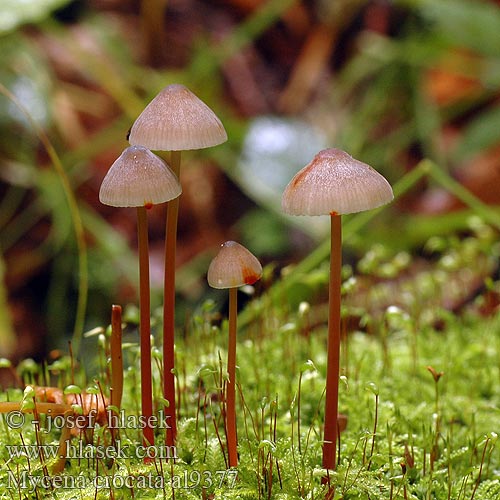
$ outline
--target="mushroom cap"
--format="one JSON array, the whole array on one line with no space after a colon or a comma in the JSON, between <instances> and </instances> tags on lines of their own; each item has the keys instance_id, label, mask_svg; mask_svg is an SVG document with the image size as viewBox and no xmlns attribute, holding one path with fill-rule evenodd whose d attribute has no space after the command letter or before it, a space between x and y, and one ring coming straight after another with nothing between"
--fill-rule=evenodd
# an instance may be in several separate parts
<instances>
[{"instance_id":1,"label":"mushroom cap","mask_svg":"<svg viewBox=\"0 0 500 500\"><path fill-rule=\"evenodd\" d=\"M208 282L211 287L219 289L232 288L252 284L259 280L262 274L262 267L260 263L252 253L239 243L232 241L228 241L222 244L219 252L212 261L209 267L207 277Z\"/></svg>"},{"instance_id":2,"label":"mushroom cap","mask_svg":"<svg viewBox=\"0 0 500 500\"><path fill-rule=\"evenodd\" d=\"M180 84L173 84L162 89L159 93L146 107L136 120L130 131L129 142L133 145L141 145L153 150L176 151L206 148L220 144L227 140L227 134L220 120L210 108L194 94L184 86Z\"/></svg>"},{"instance_id":3,"label":"mushroom cap","mask_svg":"<svg viewBox=\"0 0 500 500\"><path fill-rule=\"evenodd\" d=\"M355 159L342 150L332 148L320 151L311 162L296 174L284 190L282 198L282 208L284 212L293 215L318 215L345 214L358 212L375 208L390 202L394 198L391 186L385 178L370 166Z\"/></svg>"},{"instance_id":4,"label":"mushroom cap","mask_svg":"<svg viewBox=\"0 0 500 500\"><path fill-rule=\"evenodd\" d=\"M165 162L143 146L130 146L124 150L110 168L102 182L99 194L99 200L104 204L117 207L139 207L162 203L178 197L182 190L178 179Z\"/></svg>"}]
</instances>

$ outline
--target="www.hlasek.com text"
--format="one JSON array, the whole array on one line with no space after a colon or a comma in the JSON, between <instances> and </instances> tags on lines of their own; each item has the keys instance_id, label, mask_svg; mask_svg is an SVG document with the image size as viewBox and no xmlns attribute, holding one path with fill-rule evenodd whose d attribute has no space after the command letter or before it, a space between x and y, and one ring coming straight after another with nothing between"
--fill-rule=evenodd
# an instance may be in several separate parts
<instances>
[{"instance_id":1,"label":"www.hlasek.com text","mask_svg":"<svg viewBox=\"0 0 500 500\"><path fill-rule=\"evenodd\" d=\"M177 451L175 446L159 445L122 445L121 440L116 440L115 445L101 445L85 444L81 439L76 443L68 439L65 443L65 450L63 455L59 455L60 447L54 444L48 445L29 444L17 445L5 445L10 457L20 458L26 457L31 460L35 460L41 457L45 459L53 459L57 458L66 459L127 459L131 458L144 459L161 459L166 460L177 459Z\"/></svg>"}]
</instances>

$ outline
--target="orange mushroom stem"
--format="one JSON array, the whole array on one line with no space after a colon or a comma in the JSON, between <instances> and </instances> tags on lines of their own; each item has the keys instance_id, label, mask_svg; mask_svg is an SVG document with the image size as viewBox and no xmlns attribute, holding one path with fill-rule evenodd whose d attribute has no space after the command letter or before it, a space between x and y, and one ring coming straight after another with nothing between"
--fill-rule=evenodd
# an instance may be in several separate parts
<instances>
[{"instance_id":1,"label":"orange mushroom stem","mask_svg":"<svg viewBox=\"0 0 500 500\"><path fill-rule=\"evenodd\" d=\"M236 410L236 355L237 333L237 287L254 284L262 276L262 266L255 256L244 247L233 241L228 241L222 245L220 250L209 266L207 277L210 287L221 289L229 288L229 317L228 332L229 336L227 365L228 379L226 385L226 413L225 418L229 463L229 467L238 467L237 441Z\"/></svg>"}]
</instances>

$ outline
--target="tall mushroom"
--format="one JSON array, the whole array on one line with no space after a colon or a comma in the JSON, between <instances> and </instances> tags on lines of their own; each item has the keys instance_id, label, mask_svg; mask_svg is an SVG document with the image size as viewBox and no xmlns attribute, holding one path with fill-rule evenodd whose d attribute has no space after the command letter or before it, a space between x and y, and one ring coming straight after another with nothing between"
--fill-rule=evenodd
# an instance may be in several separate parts
<instances>
[{"instance_id":1,"label":"tall mushroom","mask_svg":"<svg viewBox=\"0 0 500 500\"><path fill-rule=\"evenodd\" d=\"M150 295L149 272L148 236L147 210L155 204L163 203L178 197L181 193L181 187L177 178L164 161L143 146L131 146L124 150L117 160L113 163L102 182L99 194L100 201L104 204L117 207L137 207L139 260L140 302L140 338L141 360L141 396L142 414L146 422L152 423L153 406L152 393L150 325ZM143 435L145 444L154 445L154 428L150 425L146 425Z\"/></svg>"},{"instance_id":2,"label":"tall mushroom","mask_svg":"<svg viewBox=\"0 0 500 500\"><path fill-rule=\"evenodd\" d=\"M329 296L328 342L323 456L323 467L328 470L336 468L336 453L338 406L338 393L340 338L341 274L341 215L373 209L390 202L393 198L392 188L385 178L370 166L355 159L345 152L338 149L326 149L319 152L310 163L295 175L285 189L282 198L282 208L284 212L293 215L331 215L331 246Z\"/></svg>"},{"instance_id":3,"label":"tall mushroom","mask_svg":"<svg viewBox=\"0 0 500 500\"><path fill-rule=\"evenodd\" d=\"M181 151L211 147L227 141L227 134L221 122L208 106L183 85L173 84L164 88L146 107L133 124L128 137L130 144L142 145L152 150L171 151L170 164L175 174L180 178ZM166 412L171 428L165 439L170 447L175 444L176 428L174 363L175 301L175 264L177 225L179 205L179 200L175 199L168 204L166 227L164 289L163 331L164 398L170 402Z\"/></svg>"},{"instance_id":4,"label":"tall mushroom","mask_svg":"<svg viewBox=\"0 0 500 500\"><path fill-rule=\"evenodd\" d=\"M227 367L228 371L228 379L226 387L226 420L227 442L229 461L229 468L238 466L235 400L236 364L237 303L237 291L238 287L255 283L262 276L262 266L255 256L239 243L232 241L226 241L221 247L219 252L209 266L207 277L208 282L211 287L219 289L229 289L229 334Z\"/></svg>"}]
</instances>

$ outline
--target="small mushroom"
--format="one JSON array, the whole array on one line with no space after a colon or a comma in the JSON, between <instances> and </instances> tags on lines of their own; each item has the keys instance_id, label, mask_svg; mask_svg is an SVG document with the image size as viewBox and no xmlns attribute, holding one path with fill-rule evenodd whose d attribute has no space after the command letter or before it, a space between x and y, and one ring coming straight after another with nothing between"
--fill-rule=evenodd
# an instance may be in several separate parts
<instances>
[{"instance_id":1,"label":"small mushroom","mask_svg":"<svg viewBox=\"0 0 500 500\"><path fill-rule=\"evenodd\" d=\"M152 150L169 151L178 151L200 149L218 145L227 140L227 134L221 122L211 109L193 93L182 84L171 84L162 89L158 94L146 107L136 120L130 130L129 139L130 144L142 145Z\"/></svg>"},{"instance_id":2,"label":"small mushroom","mask_svg":"<svg viewBox=\"0 0 500 500\"><path fill-rule=\"evenodd\" d=\"M170 151L170 166L180 180L181 151L211 147L227 141L227 134L221 122L210 108L182 84L171 84L162 89L158 94L146 107L136 120L131 128L128 139L131 144L141 145L153 150ZM163 382L164 398L170 402L165 411L170 424L170 431L166 437L168 446L175 445L176 425L174 363L175 301L175 265L177 226L179 199L175 198L168 204L166 226L165 257L163 323Z\"/></svg>"},{"instance_id":3,"label":"small mushroom","mask_svg":"<svg viewBox=\"0 0 500 500\"><path fill-rule=\"evenodd\" d=\"M177 178L165 162L145 147L139 146L132 146L125 149L117 160L113 163L102 182L99 194L100 203L116 207L139 207L150 208L155 204L163 203L179 196L182 190Z\"/></svg>"},{"instance_id":4,"label":"small mushroom","mask_svg":"<svg viewBox=\"0 0 500 500\"><path fill-rule=\"evenodd\" d=\"M166 202L179 196L181 192L181 187L176 177L166 163L146 148L141 146L131 146L124 150L118 159L113 163L105 177L100 188L99 199L103 204L119 207L137 207L139 259L140 303L140 337L141 359L141 395L142 413L147 422L153 422L151 418L153 413L151 359L150 320L150 299L148 233L147 210L155 204ZM144 439L146 445L154 445L154 428L147 424L144 430Z\"/></svg>"},{"instance_id":5,"label":"small mushroom","mask_svg":"<svg viewBox=\"0 0 500 500\"><path fill-rule=\"evenodd\" d=\"M219 252L209 266L207 277L208 282L211 287L219 289L229 289L229 335L227 368L228 366L228 379L226 387L226 426L228 443L229 467L236 467L238 466L235 398L236 358L237 310L237 287L254 284L262 276L262 266L255 256L239 243L232 241L226 241L221 247Z\"/></svg>"},{"instance_id":6,"label":"small mushroom","mask_svg":"<svg viewBox=\"0 0 500 500\"><path fill-rule=\"evenodd\" d=\"M393 199L392 188L384 177L368 165L353 158L344 151L332 148L320 151L309 164L295 175L285 189L282 198L282 208L284 212L293 215L331 215L331 246L330 265L328 343L323 456L323 468L328 469L336 469L336 447L338 428L338 399L340 336L341 279L341 215L373 209L388 203Z\"/></svg>"}]
</instances>

